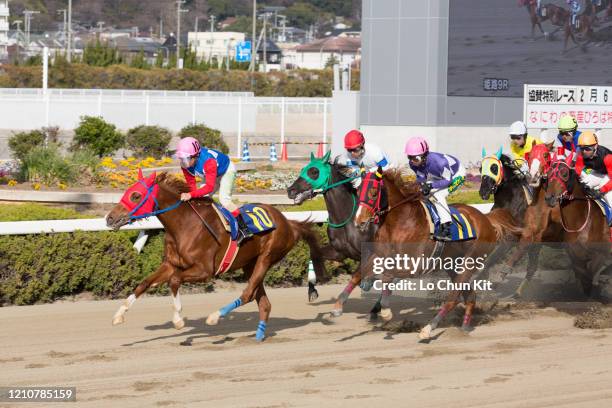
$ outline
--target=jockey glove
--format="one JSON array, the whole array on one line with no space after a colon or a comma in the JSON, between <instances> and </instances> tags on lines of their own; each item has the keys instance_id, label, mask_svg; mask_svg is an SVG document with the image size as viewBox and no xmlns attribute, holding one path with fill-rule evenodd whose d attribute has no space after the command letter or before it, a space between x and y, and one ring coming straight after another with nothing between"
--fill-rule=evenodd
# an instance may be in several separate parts
<instances>
[{"instance_id":1,"label":"jockey glove","mask_svg":"<svg viewBox=\"0 0 612 408\"><path fill-rule=\"evenodd\" d=\"M426 196L430 194L432 189L432 183L430 182L425 182L421 183L421 190L423 194L424 195Z\"/></svg>"}]
</instances>

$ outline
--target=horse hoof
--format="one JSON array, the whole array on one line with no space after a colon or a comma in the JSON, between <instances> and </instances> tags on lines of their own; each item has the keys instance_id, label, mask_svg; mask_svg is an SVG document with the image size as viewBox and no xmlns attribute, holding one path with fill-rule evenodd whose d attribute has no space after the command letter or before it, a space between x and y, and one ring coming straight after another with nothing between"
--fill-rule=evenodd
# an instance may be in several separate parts
<instances>
[{"instance_id":1,"label":"horse hoof","mask_svg":"<svg viewBox=\"0 0 612 408\"><path fill-rule=\"evenodd\" d=\"M264 341L265 340L265 336L263 335L261 336L256 336L256 342L260 343Z\"/></svg>"},{"instance_id":2,"label":"horse hoof","mask_svg":"<svg viewBox=\"0 0 612 408\"><path fill-rule=\"evenodd\" d=\"M121 324L125 322L125 317L122 315L115 315L112 321L112 325L115 326Z\"/></svg>"},{"instance_id":3,"label":"horse hoof","mask_svg":"<svg viewBox=\"0 0 612 408\"><path fill-rule=\"evenodd\" d=\"M470 325L463 324L461 327L461 331L463 331L465 333L469 333L473 331L474 329L474 327Z\"/></svg>"},{"instance_id":4,"label":"horse hoof","mask_svg":"<svg viewBox=\"0 0 612 408\"><path fill-rule=\"evenodd\" d=\"M387 322L391 320L393 316L393 314L390 308L382 308L380 312L380 316L383 320L383 321Z\"/></svg>"},{"instance_id":5,"label":"horse hoof","mask_svg":"<svg viewBox=\"0 0 612 408\"><path fill-rule=\"evenodd\" d=\"M206 321L207 325L217 325L220 317L220 312L218 311L215 312L209 315Z\"/></svg>"},{"instance_id":6,"label":"horse hoof","mask_svg":"<svg viewBox=\"0 0 612 408\"><path fill-rule=\"evenodd\" d=\"M423 328L419 333L418 337L422 340L426 340L431 338L431 334L432 330L431 325L428 324L428 325Z\"/></svg>"},{"instance_id":7,"label":"horse hoof","mask_svg":"<svg viewBox=\"0 0 612 408\"><path fill-rule=\"evenodd\" d=\"M177 321L173 321L173 322L175 329L180 330L184 328L185 324L183 319L181 319Z\"/></svg>"},{"instance_id":8,"label":"horse hoof","mask_svg":"<svg viewBox=\"0 0 612 408\"><path fill-rule=\"evenodd\" d=\"M334 317L340 317L343 313L342 309L333 309L331 312L331 316Z\"/></svg>"},{"instance_id":9,"label":"horse hoof","mask_svg":"<svg viewBox=\"0 0 612 408\"><path fill-rule=\"evenodd\" d=\"M318 291L316 289L310 292L309 293L309 302L313 302L317 300L319 296Z\"/></svg>"}]
</instances>

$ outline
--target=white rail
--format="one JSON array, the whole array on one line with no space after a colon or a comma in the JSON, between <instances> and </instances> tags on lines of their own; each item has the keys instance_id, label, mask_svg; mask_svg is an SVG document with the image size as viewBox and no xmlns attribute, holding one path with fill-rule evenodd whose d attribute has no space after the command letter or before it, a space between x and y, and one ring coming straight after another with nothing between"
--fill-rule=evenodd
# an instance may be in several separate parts
<instances>
[{"instance_id":1,"label":"white rail","mask_svg":"<svg viewBox=\"0 0 612 408\"><path fill-rule=\"evenodd\" d=\"M0 235L19 235L84 231L106 231L110 230L106 225L105 218L97 218L95 219L79 219L57 220L26 221L8 222L0 222ZM327 211L304 211L300 212L282 212L288 219L301 221L308 219L317 223L322 223L327 221L328 217ZM129 225L122 227L122 230L137 230L160 229L164 227L155 216L148 219L139 221ZM473 204L472 206L485 213L490 211L492 204Z\"/></svg>"}]
</instances>

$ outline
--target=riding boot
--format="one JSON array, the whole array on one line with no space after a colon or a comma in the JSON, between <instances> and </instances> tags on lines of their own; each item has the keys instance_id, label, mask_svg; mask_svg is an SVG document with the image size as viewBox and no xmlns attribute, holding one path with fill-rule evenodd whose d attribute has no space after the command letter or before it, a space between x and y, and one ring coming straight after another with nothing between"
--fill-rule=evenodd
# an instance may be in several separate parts
<instances>
[{"instance_id":1,"label":"riding boot","mask_svg":"<svg viewBox=\"0 0 612 408\"><path fill-rule=\"evenodd\" d=\"M440 241L451 241L452 239L452 235L451 230L452 222L447 222L442 224L441 224L438 232L434 235L434 239Z\"/></svg>"},{"instance_id":2,"label":"riding boot","mask_svg":"<svg viewBox=\"0 0 612 408\"><path fill-rule=\"evenodd\" d=\"M237 245L240 246L243 241L253 236L253 233L251 232L246 224L243 219L241 215L239 215L236 217L238 224L238 230Z\"/></svg>"}]
</instances>

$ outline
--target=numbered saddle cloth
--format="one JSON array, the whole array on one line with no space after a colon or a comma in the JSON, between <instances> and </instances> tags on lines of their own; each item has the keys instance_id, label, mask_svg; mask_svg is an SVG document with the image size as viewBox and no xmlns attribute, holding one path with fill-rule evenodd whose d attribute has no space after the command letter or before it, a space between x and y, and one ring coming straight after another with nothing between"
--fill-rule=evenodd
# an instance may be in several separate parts
<instances>
[{"instance_id":1,"label":"numbered saddle cloth","mask_svg":"<svg viewBox=\"0 0 612 408\"><path fill-rule=\"evenodd\" d=\"M275 225L266 209L257 204L245 204L240 209L241 216L250 232L257 234L275 229Z\"/></svg>"},{"instance_id":2,"label":"numbered saddle cloth","mask_svg":"<svg viewBox=\"0 0 612 408\"><path fill-rule=\"evenodd\" d=\"M468 218L453 206L449 206L452 217L451 236L453 241L463 241L477 238L476 233ZM430 226L430 233L433 235L438 233L441 224L439 216L435 207L430 201L420 201L425 208Z\"/></svg>"},{"instance_id":3,"label":"numbered saddle cloth","mask_svg":"<svg viewBox=\"0 0 612 408\"><path fill-rule=\"evenodd\" d=\"M224 221L224 226L226 230L230 233L231 239L233 241L237 239L238 235L238 223L235 217L231 213L231 212L219 204L215 202L213 202L214 207L216 211L219 215L222 221Z\"/></svg>"}]
</instances>

